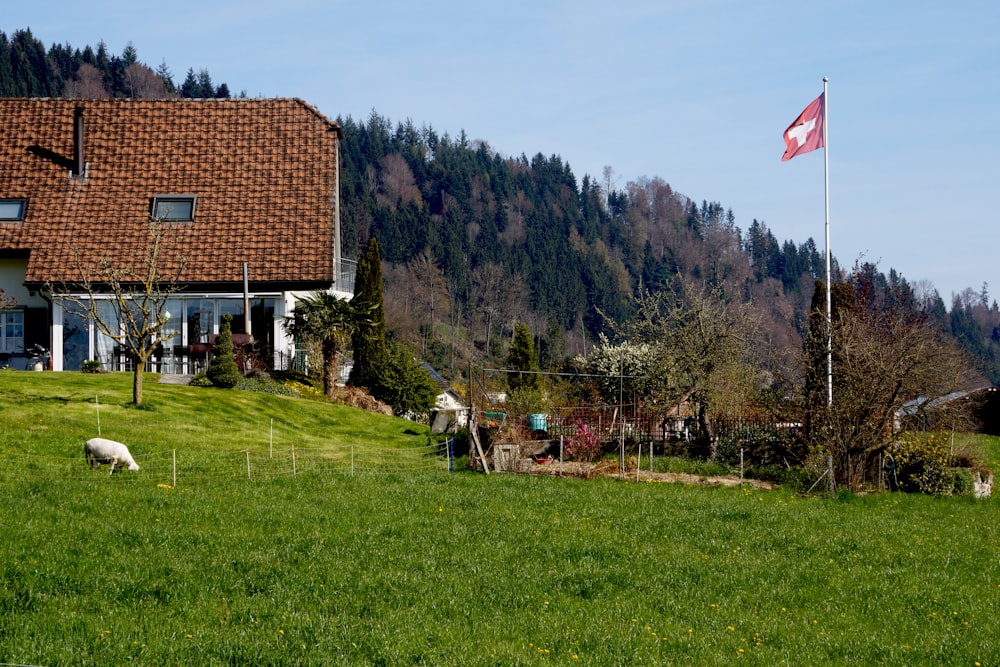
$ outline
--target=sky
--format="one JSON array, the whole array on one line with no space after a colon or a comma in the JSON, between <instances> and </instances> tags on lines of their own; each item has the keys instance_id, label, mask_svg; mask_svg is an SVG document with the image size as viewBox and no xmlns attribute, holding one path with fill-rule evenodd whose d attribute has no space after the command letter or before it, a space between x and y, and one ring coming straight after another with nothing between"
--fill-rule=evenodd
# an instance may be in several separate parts
<instances>
[{"instance_id":1,"label":"sky","mask_svg":"<svg viewBox=\"0 0 1000 667\"><path fill-rule=\"evenodd\" d=\"M992 0L830 0L824 3L769 0L512 0L489 3L466 0L280 0L176 0L150 8L134 0L36 0L5 5L0 29L8 35L26 27L46 45L96 46L101 40L117 56L131 42L140 61L154 68L166 62L179 86L189 69L207 69L216 85L226 83L234 95L302 98L328 116L366 120L372 111L395 124L409 120L456 138L462 131L507 156L559 155L581 182L585 173L603 183L604 167L611 167L616 190L642 178L660 178L695 202L714 201L733 211L737 226L746 231L755 219L766 224L780 242L813 240L824 249L826 220L823 149L781 163L784 130L827 84L830 249L842 266L874 261L885 274L894 269L920 288L934 287L950 308L952 296L968 288L1000 301L1000 217L991 197L1000 173L994 161L1000 148L1000 4Z\"/></svg>"}]
</instances>

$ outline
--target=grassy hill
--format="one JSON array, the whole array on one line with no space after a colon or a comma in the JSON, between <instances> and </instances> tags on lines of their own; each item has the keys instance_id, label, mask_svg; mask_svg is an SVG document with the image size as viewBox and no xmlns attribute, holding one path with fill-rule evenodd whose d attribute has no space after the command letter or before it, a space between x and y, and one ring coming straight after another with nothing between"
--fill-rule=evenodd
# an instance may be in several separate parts
<instances>
[{"instance_id":1,"label":"grassy hill","mask_svg":"<svg viewBox=\"0 0 1000 667\"><path fill-rule=\"evenodd\" d=\"M355 665L686 664L996 664L1000 657L1000 556L996 501L891 494L810 499L785 492L456 472L452 474L424 430L408 422L304 400L254 393L147 384L147 409L125 408L131 390L127 376L3 372L0 380L0 662L25 664L350 664ZM99 415L102 435L128 442L142 470L112 475L85 467L81 442L96 434Z\"/></svg>"}]
</instances>

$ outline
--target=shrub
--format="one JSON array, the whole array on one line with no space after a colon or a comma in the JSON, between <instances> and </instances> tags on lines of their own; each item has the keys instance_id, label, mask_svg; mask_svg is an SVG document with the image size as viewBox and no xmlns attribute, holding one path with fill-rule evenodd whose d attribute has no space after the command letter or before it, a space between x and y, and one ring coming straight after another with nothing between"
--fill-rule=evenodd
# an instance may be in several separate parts
<instances>
[{"instance_id":1,"label":"shrub","mask_svg":"<svg viewBox=\"0 0 1000 667\"><path fill-rule=\"evenodd\" d=\"M952 493L955 485L954 475L949 466L949 440L939 433L919 434L905 431L888 447L887 452L892 458L890 463L894 466L895 482L901 490L939 495Z\"/></svg>"},{"instance_id":2,"label":"shrub","mask_svg":"<svg viewBox=\"0 0 1000 667\"><path fill-rule=\"evenodd\" d=\"M82 363L81 371L84 373L90 373L95 374L104 372L101 362L98 360L87 360Z\"/></svg>"},{"instance_id":3,"label":"shrub","mask_svg":"<svg viewBox=\"0 0 1000 667\"><path fill-rule=\"evenodd\" d=\"M278 381L271 378L265 374L242 378L236 383L236 388L247 391L289 396L299 396L298 392Z\"/></svg>"},{"instance_id":4,"label":"shrub","mask_svg":"<svg viewBox=\"0 0 1000 667\"><path fill-rule=\"evenodd\" d=\"M953 480L953 492L955 495L970 496L974 495L974 479L972 471L967 468L952 468Z\"/></svg>"},{"instance_id":5,"label":"shrub","mask_svg":"<svg viewBox=\"0 0 1000 667\"><path fill-rule=\"evenodd\" d=\"M206 371L202 370L195 374L189 384L192 386L201 387L209 387L213 386L212 382L208 379Z\"/></svg>"},{"instance_id":6,"label":"shrub","mask_svg":"<svg viewBox=\"0 0 1000 667\"><path fill-rule=\"evenodd\" d=\"M295 395L301 398L321 402L327 402L328 398L321 388L310 382L303 382L296 380L287 379L282 381L283 386L284 386Z\"/></svg>"},{"instance_id":7,"label":"shrub","mask_svg":"<svg viewBox=\"0 0 1000 667\"><path fill-rule=\"evenodd\" d=\"M392 406L394 414L401 416L408 413L426 414L434 405L439 390L434 381L404 344L391 340L387 345L386 357L388 362L378 385L371 393L374 397Z\"/></svg>"},{"instance_id":8,"label":"shrub","mask_svg":"<svg viewBox=\"0 0 1000 667\"><path fill-rule=\"evenodd\" d=\"M577 419L574 424L575 435L568 438L565 447L565 453L569 459L578 461L591 462L599 458L602 452L602 444L598 434L585 422L581 419Z\"/></svg>"},{"instance_id":9,"label":"shrub","mask_svg":"<svg viewBox=\"0 0 1000 667\"><path fill-rule=\"evenodd\" d=\"M207 376L214 386L224 388L234 388L242 376L234 359L234 349L231 330L232 315L227 313L223 316L217 341L213 352L214 356L207 370Z\"/></svg>"}]
</instances>

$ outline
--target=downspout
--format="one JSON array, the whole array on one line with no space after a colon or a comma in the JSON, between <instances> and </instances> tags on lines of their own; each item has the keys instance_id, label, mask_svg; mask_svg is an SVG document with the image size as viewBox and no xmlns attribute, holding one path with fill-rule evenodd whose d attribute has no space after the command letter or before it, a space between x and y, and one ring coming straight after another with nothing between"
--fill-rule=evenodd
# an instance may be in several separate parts
<instances>
[{"instance_id":1,"label":"downspout","mask_svg":"<svg viewBox=\"0 0 1000 667\"><path fill-rule=\"evenodd\" d=\"M339 129L335 134L336 138L334 156L335 167L333 200L334 208L334 219L333 258L334 262L333 271L333 284L335 290L340 290L342 267L341 242L340 186L340 164L339 153L341 133Z\"/></svg>"},{"instance_id":2,"label":"downspout","mask_svg":"<svg viewBox=\"0 0 1000 667\"><path fill-rule=\"evenodd\" d=\"M242 268L243 272L243 288L244 310L244 330L246 334L252 336L251 325L251 320L249 302L248 273L248 267L247 262L243 262Z\"/></svg>"}]
</instances>

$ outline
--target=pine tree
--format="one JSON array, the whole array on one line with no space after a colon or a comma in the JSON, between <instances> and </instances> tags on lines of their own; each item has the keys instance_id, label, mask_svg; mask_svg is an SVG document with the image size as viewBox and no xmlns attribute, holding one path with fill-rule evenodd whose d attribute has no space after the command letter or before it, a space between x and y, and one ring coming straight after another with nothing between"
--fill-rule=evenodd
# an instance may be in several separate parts
<instances>
[{"instance_id":1,"label":"pine tree","mask_svg":"<svg viewBox=\"0 0 1000 667\"><path fill-rule=\"evenodd\" d=\"M535 390L539 388L538 364L531 333L526 324L520 322L515 325L513 338L507 358L507 364L510 370L523 371L519 373L509 373L508 378L508 387L512 392L523 389Z\"/></svg>"},{"instance_id":2,"label":"pine tree","mask_svg":"<svg viewBox=\"0 0 1000 667\"><path fill-rule=\"evenodd\" d=\"M12 97L17 94L16 81L14 77L11 61L11 47L9 42L5 33L0 32L0 96L5 97Z\"/></svg>"},{"instance_id":3,"label":"pine tree","mask_svg":"<svg viewBox=\"0 0 1000 667\"><path fill-rule=\"evenodd\" d=\"M385 322L383 304L383 288L380 249L376 238L372 237L369 241L366 251L358 260L355 294L350 303L356 312L366 314L359 321L352 335L352 341L354 352L354 362L348 383L356 386L368 388L377 397L384 376L387 356Z\"/></svg>"},{"instance_id":4,"label":"pine tree","mask_svg":"<svg viewBox=\"0 0 1000 667\"><path fill-rule=\"evenodd\" d=\"M192 99L199 97L200 87L193 68L189 68L185 78L180 88L180 93L183 98Z\"/></svg>"},{"instance_id":5,"label":"pine tree","mask_svg":"<svg viewBox=\"0 0 1000 667\"><path fill-rule=\"evenodd\" d=\"M173 75L165 60L164 59L156 70L156 75L164 82L167 92L172 94L176 92L176 87L173 81Z\"/></svg>"}]
</instances>

